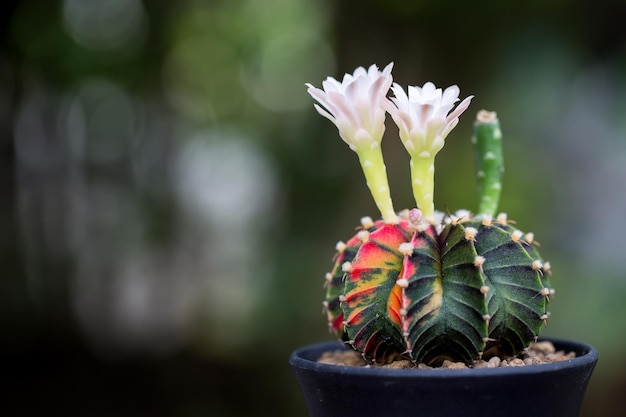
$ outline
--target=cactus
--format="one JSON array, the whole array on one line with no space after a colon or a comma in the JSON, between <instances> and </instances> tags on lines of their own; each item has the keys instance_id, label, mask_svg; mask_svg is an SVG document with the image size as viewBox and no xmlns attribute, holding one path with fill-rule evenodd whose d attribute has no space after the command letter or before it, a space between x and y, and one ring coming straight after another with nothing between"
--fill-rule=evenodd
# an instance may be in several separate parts
<instances>
[{"instance_id":1,"label":"cactus","mask_svg":"<svg viewBox=\"0 0 626 417\"><path fill-rule=\"evenodd\" d=\"M330 330L371 362L385 363L400 357L435 366L446 360L469 363L480 358L517 355L535 340L548 317L547 306L554 291L549 285L550 265L540 257L533 233L522 233L504 213L497 214L503 170L502 151L502 135L496 113L480 111L474 124L473 142L476 153L476 171L480 203L476 215L464 210L446 214L432 211L432 191L413 190L419 207L392 215L383 213L383 219L375 221L368 217L363 217L358 231L349 241L337 243L334 267L326 275L326 297L323 303ZM422 111L422 117L412 126L405 125L410 115L420 113L403 107L402 90L394 83L395 99L382 102L399 126L401 138L414 161L427 154L430 165L435 155L416 148L415 143L431 150L444 139L456 123L467 99L449 115L459 88L443 92L428 83L418 91L409 89L408 105ZM318 90L315 97L331 112L324 115L336 123L344 139L350 144L350 133ZM425 169L421 177L412 172L414 185L432 181L433 169ZM354 77L343 82L349 104L349 83L366 82L356 71ZM421 136L415 139L415 124L422 128ZM385 196L385 206L390 208L391 200ZM370 84L375 81L370 66ZM362 85L352 91L368 90ZM378 72L383 78L391 75ZM352 126L353 134L360 128Z\"/></svg>"}]
</instances>

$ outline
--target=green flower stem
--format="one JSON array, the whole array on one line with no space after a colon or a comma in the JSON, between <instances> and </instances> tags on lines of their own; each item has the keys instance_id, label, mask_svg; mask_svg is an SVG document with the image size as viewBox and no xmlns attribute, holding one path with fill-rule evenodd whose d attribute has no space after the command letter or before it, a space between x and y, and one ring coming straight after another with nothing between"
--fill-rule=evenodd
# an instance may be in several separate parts
<instances>
[{"instance_id":1,"label":"green flower stem","mask_svg":"<svg viewBox=\"0 0 626 417\"><path fill-rule=\"evenodd\" d=\"M359 160L365 176L366 181L376 205L381 213L383 221L387 223L397 223L398 219L391 199L386 170L380 145L373 148L359 149L358 152Z\"/></svg>"},{"instance_id":2,"label":"green flower stem","mask_svg":"<svg viewBox=\"0 0 626 417\"><path fill-rule=\"evenodd\" d=\"M434 156L422 157L412 157L410 162L411 170L412 189L417 206L422 212L423 217L427 219L434 217Z\"/></svg>"},{"instance_id":3,"label":"green flower stem","mask_svg":"<svg viewBox=\"0 0 626 417\"><path fill-rule=\"evenodd\" d=\"M479 205L478 214L482 214L495 216L499 202L502 185L502 176L504 171L502 147L502 135L496 113L482 110L478 113L477 118L474 124L474 133L473 140L476 157L476 174L478 183L479 201Z\"/></svg>"}]
</instances>

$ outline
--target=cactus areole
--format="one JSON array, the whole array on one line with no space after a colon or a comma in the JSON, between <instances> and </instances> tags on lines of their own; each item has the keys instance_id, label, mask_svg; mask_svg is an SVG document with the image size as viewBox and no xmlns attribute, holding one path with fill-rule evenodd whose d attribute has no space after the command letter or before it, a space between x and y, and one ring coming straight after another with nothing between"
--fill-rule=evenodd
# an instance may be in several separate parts
<instances>
[{"instance_id":1,"label":"cactus areole","mask_svg":"<svg viewBox=\"0 0 626 417\"><path fill-rule=\"evenodd\" d=\"M330 77L323 83L323 90L308 85L310 94L321 104L315 106L318 112L337 125L341 137L358 156L370 190L383 218L375 221L368 217L361 219L360 229L352 238L337 244L334 266L325 276L326 296L323 303L330 331L372 362L385 363L400 358L433 365L449 360L468 362L493 356L516 355L535 341L548 316L547 306L554 291L549 283L550 265L540 257L533 233L525 233L516 228L504 213L497 213L503 171L502 134L495 112L479 111L475 122L472 140L476 154L476 175L478 183L479 205L476 211L463 210L445 214L435 211L433 203L434 157L470 102L471 96L457 105L459 90L455 85L442 91L429 82L422 87L408 87L408 94L395 82L390 89L396 97L386 98L392 82L390 64L381 72L373 65L367 70L359 68L340 82ZM401 140L411 157L411 181L417 207L398 212L393 209L380 144L387 112L399 127Z\"/></svg>"}]
</instances>

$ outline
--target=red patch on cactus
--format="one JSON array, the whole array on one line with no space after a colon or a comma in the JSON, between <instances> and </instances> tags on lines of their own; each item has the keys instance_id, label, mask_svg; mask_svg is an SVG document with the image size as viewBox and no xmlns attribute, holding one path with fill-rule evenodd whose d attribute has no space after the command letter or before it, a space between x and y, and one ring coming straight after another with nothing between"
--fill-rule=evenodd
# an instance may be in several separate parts
<instances>
[{"instance_id":1,"label":"red patch on cactus","mask_svg":"<svg viewBox=\"0 0 626 417\"><path fill-rule=\"evenodd\" d=\"M352 269L351 280L361 279L360 273L375 268L381 268L385 266L393 267L397 262L397 258L401 256L398 250L399 245L409 240L411 234L408 230L406 222L398 224L384 224L378 229L372 232L369 236L369 240L362 245L359 250L358 255L352 263Z\"/></svg>"},{"instance_id":2,"label":"red patch on cactus","mask_svg":"<svg viewBox=\"0 0 626 417\"><path fill-rule=\"evenodd\" d=\"M342 331L343 333L343 313L339 313L336 317L332 317L332 315L328 314L328 322L329 322L331 326L331 330L336 334L341 334Z\"/></svg>"},{"instance_id":3,"label":"red patch on cactus","mask_svg":"<svg viewBox=\"0 0 626 417\"><path fill-rule=\"evenodd\" d=\"M397 285L395 285L390 294L388 302L388 307L387 312L390 320L400 328L402 324L402 316L400 312L401 309L404 308L403 304L403 299L402 288Z\"/></svg>"},{"instance_id":4,"label":"red patch on cactus","mask_svg":"<svg viewBox=\"0 0 626 417\"><path fill-rule=\"evenodd\" d=\"M412 233L409 228L409 223L406 221L402 221L397 224L384 224L378 229L370 234L370 240L376 241L381 245L385 246L392 250L396 251L401 243L406 242L411 238Z\"/></svg>"}]
</instances>

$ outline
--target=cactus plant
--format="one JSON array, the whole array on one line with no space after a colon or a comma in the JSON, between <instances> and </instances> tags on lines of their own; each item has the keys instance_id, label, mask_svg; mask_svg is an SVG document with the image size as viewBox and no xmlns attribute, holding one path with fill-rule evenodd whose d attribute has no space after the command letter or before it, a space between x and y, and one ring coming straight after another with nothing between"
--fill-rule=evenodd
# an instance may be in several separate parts
<instances>
[{"instance_id":1,"label":"cactus plant","mask_svg":"<svg viewBox=\"0 0 626 417\"><path fill-rule=\"evenodd\" d=\"M547 306L554 292L549 283L550 265L540 257L533 233L522 233L504 213L497 214L503 173L502 134L495 112L480 111L475 122L472 140L476 155L476 174L478 182L479 206L473 215L468 209L445 214L435 211L433 201L434 158L472 99L468 97L454 108L459 96L459 87L453 86L443 91L428 82L422 87L408 87L408 96L402 87L391 80L391 63L381 72L373 64L369 69L359 68L340 82L330 77L323 82L323 91L307 83L308 91L321 105L315 105L318 112L336 124L342 139L358 154L369 188L382 216L380 220L363 217L357 233L345 242L338 242L333 269L325 275L326 296L323 302L330 330L371 362L389 362L399 357L435 366L447 360L469 362L482 358L516 355L535 341L548 316ZM411 157L411 179L417 208L397 212L393 209L381 148L386 113L390 114L398 126L401 140ZM395 97L386 97L390 87Z\"/></svg>"}]
</instances>

